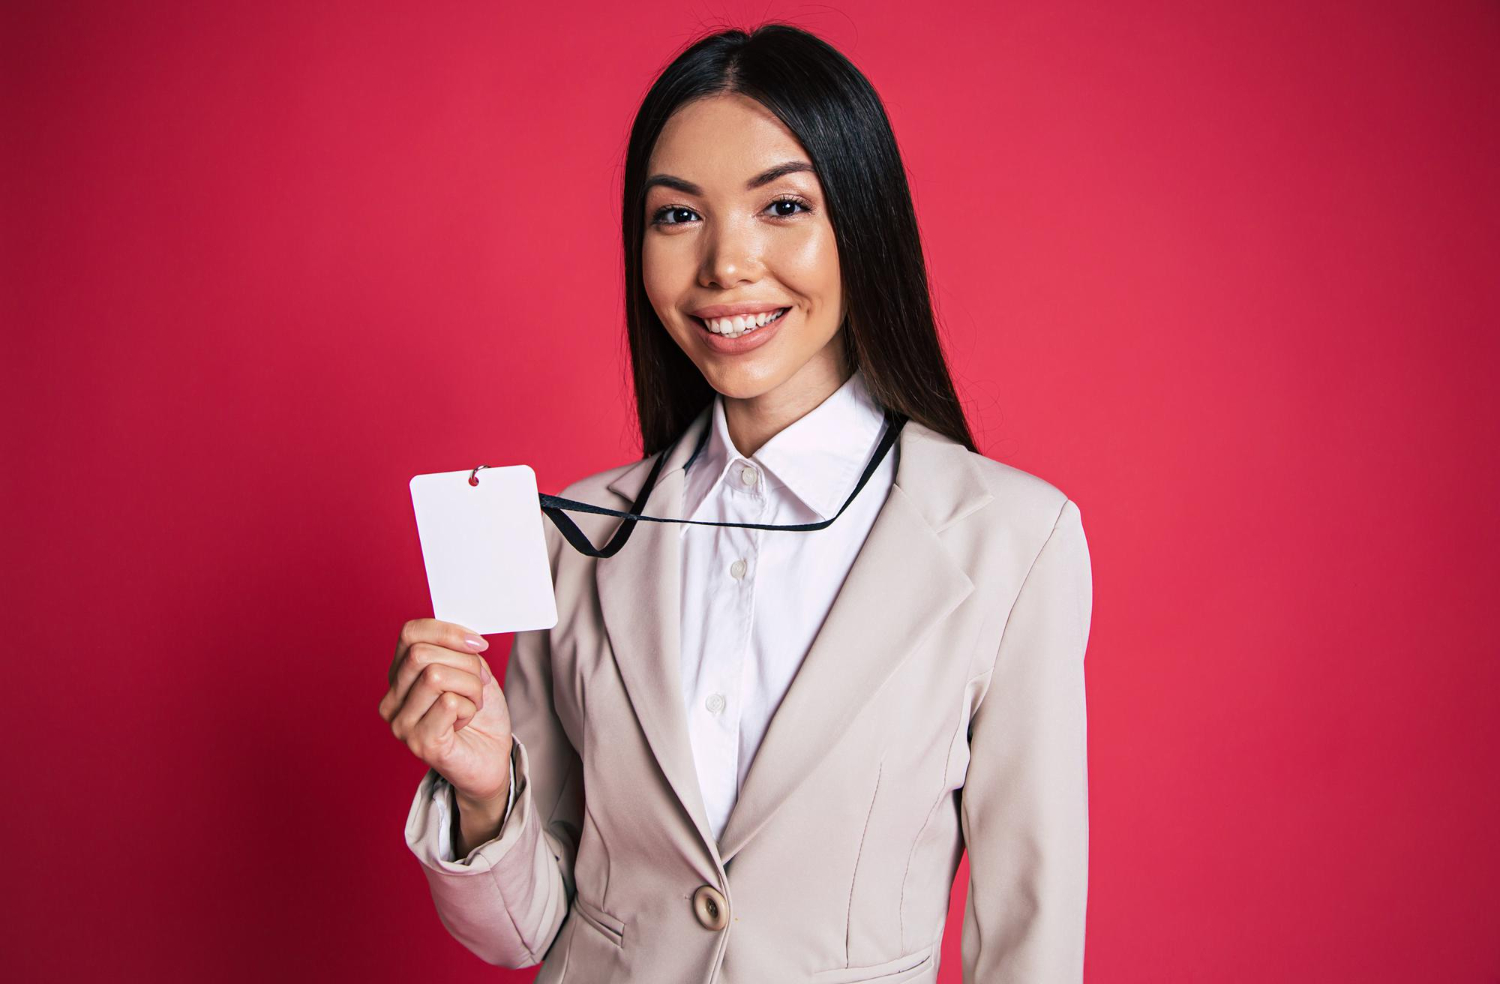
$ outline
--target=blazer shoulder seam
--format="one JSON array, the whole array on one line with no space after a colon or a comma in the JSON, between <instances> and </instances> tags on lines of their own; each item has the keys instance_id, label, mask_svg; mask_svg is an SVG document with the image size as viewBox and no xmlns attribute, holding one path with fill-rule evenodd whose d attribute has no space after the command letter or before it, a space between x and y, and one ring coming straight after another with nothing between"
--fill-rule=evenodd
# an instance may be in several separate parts
<instances>
[{"instance_id":1,"label":"blazer shoulder seam","mask_svg":"<svg viewBox=\"0 0 1500 984\"><path fill-rule=\"evenodd\" d=\"M1007 613L988 672L992 672L997 668L999 655L1015 608L1029 583L1032 574L1038 561L1054 538L1069 504L1073 501L1064 495L1063 501L1045 539L1031 561Z\"/></svg>"}]
</instances>

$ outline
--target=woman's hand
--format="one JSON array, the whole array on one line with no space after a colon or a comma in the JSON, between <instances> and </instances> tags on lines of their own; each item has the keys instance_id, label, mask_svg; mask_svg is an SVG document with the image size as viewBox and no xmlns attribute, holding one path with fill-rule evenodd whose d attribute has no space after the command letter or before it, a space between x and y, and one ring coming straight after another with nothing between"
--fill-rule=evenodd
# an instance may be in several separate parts
<instances>
[{"instance_id":1,"label":"woman's hand","mask_svg":"<svg viewBox=\"0 0 1500 984\"><path fill-rule=\"evenodd\" d=\"M390 688L380 701L379 712L394 734L418 757L451 783L460 802L498 805L502 812L509 793L512 740L511 722L503 691L479 652L488 647L487 641L463 626L434 619L414 619L403 625L389 673Z\"/></svg>"}]
</instances>

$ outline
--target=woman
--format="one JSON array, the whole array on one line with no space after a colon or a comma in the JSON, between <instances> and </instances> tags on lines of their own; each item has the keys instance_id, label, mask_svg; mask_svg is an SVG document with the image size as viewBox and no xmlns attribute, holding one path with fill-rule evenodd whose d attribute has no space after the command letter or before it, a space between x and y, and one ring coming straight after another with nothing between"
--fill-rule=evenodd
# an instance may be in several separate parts
<instances>
[{"instance_id":1,"label":"woman","mask_svg":"<svg viewBox=\"0 0 1500 984\"><path fill-rule=\"evenodd\" d=\"M428 766L405 827L445 927L484 961L515 968L543 962L536 982L935 982L951 884L966 845L972 872L961 947L965 982L1071 982L1082 979L1087 858L1084 656L1092 607L1090 563L1078 507L1050 483L976 453L936 337L916 221L896 144L878 97L860 72L825 42L787 25L712 35L687 48L652 86L634 123L626 164L623 223L629 336L645 458L575 481L564 497L691 523L640 522L619 552L573 550L553 524L544 522L561 622L515 636L503 691L480 652L488 645L461 626L424 618L403 626L380 714ZM582 513L576 521L593 545L606 543L622 522L617 516ZM809 532L762 527L826 523Z\"/></svg>"}]
</instances>

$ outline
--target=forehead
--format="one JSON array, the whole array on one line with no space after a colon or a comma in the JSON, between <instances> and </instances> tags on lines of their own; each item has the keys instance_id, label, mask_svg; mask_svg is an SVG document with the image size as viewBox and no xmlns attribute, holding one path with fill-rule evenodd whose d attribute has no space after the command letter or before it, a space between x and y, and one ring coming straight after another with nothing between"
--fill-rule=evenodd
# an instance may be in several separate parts
<instances>
[{"instance_id":1,"label":"forehead","mask_svg":"<svg viewBox=\"0 0 1500 984\"><path fill-rule=\"evenodd\" d=\"M692 181L712 190L716 185L726 192L742 191L745 179L777 163L810 159L789 129L769 109L743 94L729 93L699 98L678 108L665 124L650 157L647 173L666 173Z\"/></svg>"}]
</instances>

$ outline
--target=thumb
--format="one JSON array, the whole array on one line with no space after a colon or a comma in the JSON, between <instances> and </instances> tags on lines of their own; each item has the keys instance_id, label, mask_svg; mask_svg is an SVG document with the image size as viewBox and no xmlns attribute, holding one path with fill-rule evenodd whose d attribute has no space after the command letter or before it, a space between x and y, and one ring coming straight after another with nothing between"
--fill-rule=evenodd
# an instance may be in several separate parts
<instances>
[{"instance_id":1,"label":"thumb","mask_svg":"<svg viewBox=\"0 0 1500 984\"><path fill-rule=\"evenodd\" d=\"M481 673L482 681L486 684L496 679L483 656L479 656L481 667Z\"/></svg>"}]
</instances>

